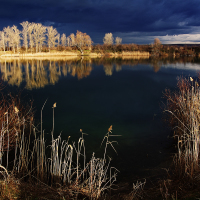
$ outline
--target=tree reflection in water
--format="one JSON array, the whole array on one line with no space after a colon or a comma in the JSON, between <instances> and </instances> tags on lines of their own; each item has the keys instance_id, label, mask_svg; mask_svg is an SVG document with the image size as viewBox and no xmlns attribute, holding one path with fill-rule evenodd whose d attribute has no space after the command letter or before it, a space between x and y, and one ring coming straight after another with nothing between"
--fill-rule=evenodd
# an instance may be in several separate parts
<instances>
[{"instance_id":1,"label":"tree reflection in water","mask_svg":"<svg viewBox=\"0 0 200 200\"><path fill-rule=\"evenodd\" d=\"M23 82L25 82L25 88L30 90L33 89L42 88L50 84L56 84L58 81L60 76L67 76L67 73L68 74L74 77L75 77L76 75L79 80L90 75L92 68L91 62L87 60L86 61L78 60L67 61L37 60L24 60L14 59L16 60L6 61L7 60L0 62L0 64L1 76L4 81L13 86L15 85L19 87L22 83Z\"/></svg>"},{"instance_id":2,"label":"tree reflection in water","mask_svg":"<svg viewBox=\"0 0 200 200\"><path fill-rule=\"evenodd\" d=\"M15 85L19 87L24 81L25 85L25 88L30 90L33 89L42 88L49 84L53 85L57 83L60 77L70 75L80 80L89 76L90 75L94 65L102 65L105 72L105 75L110 76L112 75L114 71L118 72L122 70L122 66L126 66L133 67L139 64L150 64L155 72L159 71L162 65L165 65L175 63L185 63L187 60L175 59L172 60L168 59L161 59L155 58L147 59L139 57L113 58L98 58L92 59L88 57L82 57L74 59L66 58L62 58L58 58L46 59L39 58L30 60L26 59L10 59L0 60L0 64L1 78L10 85L14 86Z\"/></svg>"}]
</instances>

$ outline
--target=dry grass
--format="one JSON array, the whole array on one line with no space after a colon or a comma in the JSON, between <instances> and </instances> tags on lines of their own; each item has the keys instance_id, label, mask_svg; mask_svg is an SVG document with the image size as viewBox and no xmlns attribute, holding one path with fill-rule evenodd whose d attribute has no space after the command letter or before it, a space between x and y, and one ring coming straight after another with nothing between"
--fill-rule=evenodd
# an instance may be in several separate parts
<instances>
[{"instance_id":1,"label":"dry grass","mask_svg":"<svg viewBox=\"0 0 200 200\"><path fill-rule=\"evenodd\" d=\"M165 94L167 101L167 109L164 111L168 113L168 119L170 124L174 129L174 136L176 143L177 148L177 152L174 157L174 161L168 175L168 179L163 181L160 185L161 189L160 190L162 195L164 199L172 199L172 197L175 199L181 197L182 199L191 196L195 196L196 192L198 194L200 193L195 191L200 189L200 179L199 156L200 134L199 130L200 126L200 89L199 85L198 80L195 80L191 77L187 78L180 77L178 80L178 91L172 93L171 91L167 90Z\"/></svg>"},{"instance_id":2,"label":"dry grass","mask_svg":"<svg viewBox=\"0 0 200 200\"><path fill-rule=\"evenodd\" d=\"M29 119L30 118L21 117L20 112L21 112L20 105L12 107L5 107L3 119L1 117L2 125L0 139L1 165L2 171L0 171L2 175L1 190L1 198L6 199L13 199L17 198L32 199L32 198L45 199L49 194L53 192L53 196L47 199L70 199L68 198L77 199L81 196L84 196L91 199L98 199L106 190L111 188L116 179L118 170L110 166L111 159L106 157L107 151L107 146L111 145L114 150L113 141L108 140L112 136L112 125L108 130L108 132L105 137L106 143L103 158L96 158L94 153L89 161L86 163L86 158L84 137L85 133L80 129L81 136L79 139L77 144L74 142L70 143L69 140L70 136L67 141L62 141L61 136L54 138L54 114L56 107L56 103L52 106L53 114L53 125L51 133L52 140L50 145L47 146L45 142L44 133L42 125L42 115L43 107L41 111L41 126L39 131ZM8 164L11 155L12 159L12 164ZM24 116L30 116L31 110L30 111ZM12 157L10 151L11 147L13 146ZM27 126L29 126L29 133L27 136ZM76 161L72 160L76 154ZM37 189L36 194L32 191ZM13 101L8 105L13 105ZM41 184L44 188L41 189ZM6 157L6 163L4 161Z\"/></svg>"},{"instance_id":3,"label":"dry grass","mask_svg":"<svg viewBox=\"0 0 200 200\"><path fill-rule=\"evenodd\" d=\"M178 153L177 158L177 165L184 166L184 172L182 173L187 173L192 176L194 171L199 169L199 165L198 167L199 161L199 132L200 116L199 118L200 110L200 90L198 82L194 81L192 77L188 80L183 78L179 79L178 84L179 92L172 95L167 94L168 98L168 110L165 110L171 114L170 122L175 129L175 134L174 136L177 140Z\"/></svg>"},{"instance_id":4,"label":"dry grass","mask_svg":"<svg viewBox=\"0 0 200 200\"><path fill-rule=\"evenodd\" d=\"M3 54L1 54L1 57L16 57L25 58L40 57L47 57L51 56L49 57L65 56L78 56L79 54L79 53L71 51L57 51L55 52L47 52L31 53L9 53L11 52L7 53L7 52Z\"/></svg>"}]
</instances>

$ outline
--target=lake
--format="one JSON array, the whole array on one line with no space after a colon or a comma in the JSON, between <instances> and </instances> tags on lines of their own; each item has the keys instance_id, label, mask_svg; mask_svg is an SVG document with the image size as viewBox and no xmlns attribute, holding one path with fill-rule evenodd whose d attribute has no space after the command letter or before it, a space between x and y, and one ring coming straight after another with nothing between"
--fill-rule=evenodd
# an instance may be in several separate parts
<instances>
[{"instance_id":1,"label":"lake","mask_svg":"<svg viewBox=\"0 0 200 200\"><path fill-rule=\"evenodd\" d=\"M80 129L89 135L84 135L86 148L87 158L89 159L94 151L97 157L103 157L103 153L105 142L101 147L101 143L111 124L113 128L113 135L121 135L110 137L110 141L118 141L112 143L118 154L109 146L106 154L112 158L111 166L116 167L120 172L118 180L134 182L139 178L144 177L153 177L161 175L164 171L162 168L169 167L172 155L174 151L173 146L172 133L163 119L164 116L163 109L166 102L163 94L166 88L176 90L177 76L182 76L187 77L191 76L195 79L200 69L200 62L192 57L188 60L180 59L166 59L162 60L148 59L138 59L130 58L126 59L118 58L104 58L92 59L85 57L74 60L67 59L35 60L0 60L0 66L1 76L6 86L3 92L10 92L17 93L22 91L22 99L25 101L34 100L35 120L36 124L40 124L40 112L44 104L43 115L43 126L48 141L52 129L53 117L52 105L56 102L55 114L55 137L61 134L62 139L67 140L69 135L71 141L77 142L80 135Z\"/></svg>"}]
</instances>

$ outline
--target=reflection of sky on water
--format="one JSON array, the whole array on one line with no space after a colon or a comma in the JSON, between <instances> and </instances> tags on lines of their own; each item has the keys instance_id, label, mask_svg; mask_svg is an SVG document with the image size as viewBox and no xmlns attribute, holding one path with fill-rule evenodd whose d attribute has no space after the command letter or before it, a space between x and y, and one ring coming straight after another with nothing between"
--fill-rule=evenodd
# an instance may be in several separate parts
<instances>
[{"instance_id":1,"label":"reflection of sky on water","mask_svg":"<svg viewBox=\"0 0 200 200\"><path fill-rule=\"evenodd\" d=\"M181 70L185 70L198 71L200 70L200 65L195 63L184 63L186 64L182 63L176 63L174 64L162 65L162 68L172 68Z\"/></svg>"}]
</instances>

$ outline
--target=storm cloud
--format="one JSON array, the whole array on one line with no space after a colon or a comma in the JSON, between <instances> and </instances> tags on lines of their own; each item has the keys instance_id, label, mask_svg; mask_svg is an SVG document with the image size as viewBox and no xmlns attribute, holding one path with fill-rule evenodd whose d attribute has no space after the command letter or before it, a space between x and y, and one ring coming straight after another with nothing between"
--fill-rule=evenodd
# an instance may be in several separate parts
<instances>
[{"instance_id":1,"label":"storm cloud","mask_svg":"<svg viewBox=\"0 0 200 200\"><path fill-rule=\"evenodd\" d=\"M61 34L64 33L67 35L78 30L85 32L90 35L94 43L102 43L105 33L112 32L115 37L117 36L122 37L122 43L132 43L141 44L153 42L153 37L159 37L162 43L170 43L170 39L174 43L178 42L181 43L185 40L196 43L200 42L199 37L195 36L200 30L199 26L200 24L200 6L199 1L195 0L186 1L174 0L122 0L68 0L36 0L32 1L22 0L6 0L1 2L0 11L0 29L6 26L11 26L14 24L20 28L19 24L23 21L35 22L39 22L45 25L53 25Z\"/></svg>"}]
</instances>

